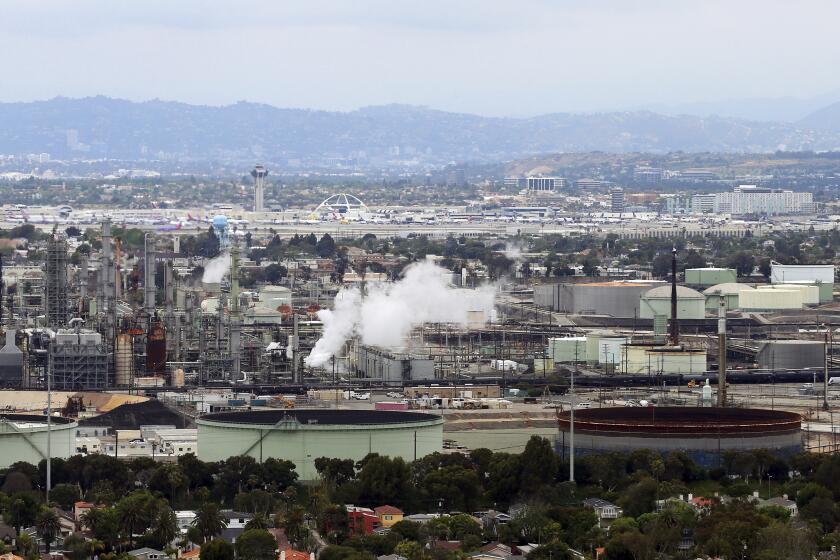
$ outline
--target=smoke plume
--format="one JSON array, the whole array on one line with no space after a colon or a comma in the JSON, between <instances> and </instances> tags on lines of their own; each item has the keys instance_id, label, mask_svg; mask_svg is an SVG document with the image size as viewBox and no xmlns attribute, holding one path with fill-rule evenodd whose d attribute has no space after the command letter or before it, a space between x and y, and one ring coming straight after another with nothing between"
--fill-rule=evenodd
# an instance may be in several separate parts
<instances>
[{"instance_id":1,"label":"smoke plume","mask_svg":"<svg viewBox=\"0 0 840 560\"><path fill-rule=\"evenodd\" d=\"M230 268L230 255L227 253L222 253L208 262L205 267L202 279L202 282L206 284L216 283L220 283L223 278Z\"/></svg>"},{"instance_id":2,"label":"smoke plume","mask_svg":"<svg viewBox=\"0 0 840 560\"><path fill-rule=\"evenodd\" d=\"M469 311L482 311L487 318L493 313L495 299L493 286L488 286L475 290L466 290L454 288L449 284L448 271L429 262L421 262L406 268L403 278L398 282L390 284L369 284L364 299L357 288L342 289L336 297L334 310L321 310L318 315L324 325L323 334L305 361L309 366L318 367L323 365L338 352L350 337L358 336L363 344L391 349L403 346L413 329L426 323L442 322L467 326Z\"/></svg>"}]
</instances>

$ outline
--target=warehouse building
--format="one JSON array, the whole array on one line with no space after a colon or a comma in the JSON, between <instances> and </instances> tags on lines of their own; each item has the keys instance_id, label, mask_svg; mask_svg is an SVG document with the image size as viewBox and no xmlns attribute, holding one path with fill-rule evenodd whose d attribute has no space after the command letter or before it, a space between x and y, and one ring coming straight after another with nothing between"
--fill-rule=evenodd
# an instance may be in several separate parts
<instances>
[{"instance_id":1,"label":"warehouse building","mask_svg":"<svg viewBox=\"0 0 840 560\"><path fill-rule=\"evenodd\" d=\"M817 285L820 291L820 302L824 303L832 301L833 297L833 287L835 279L835 269L834 265L784 265L773 262L771 265L771 274L770 279L772 284L812 284Z\"/></svg>"}]
</instances>

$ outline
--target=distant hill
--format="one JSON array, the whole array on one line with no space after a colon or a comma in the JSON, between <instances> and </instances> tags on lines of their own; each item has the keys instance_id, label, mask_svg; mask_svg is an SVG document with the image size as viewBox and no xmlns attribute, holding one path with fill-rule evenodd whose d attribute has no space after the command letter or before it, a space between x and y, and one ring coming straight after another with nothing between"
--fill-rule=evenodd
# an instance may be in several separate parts
<instances>
[{"instance_id":1,"label":"distant hill","mask_svg":"<svg viewBox=\"0 0 840 560\"><path fill-rule=\"evenodd\" d=\"M836 133L840 133L840 101L827 106L812 113L800 120L798 124L801 126L817 130L831 131Z\"/></svg>"},{"instance_id":2,"label":"distant hill","mask_svg":"<svg viewBox=\"0 0 840 560\"><path fill-rule=\"evenodd\" d=\"M77 99L60 98L32 103L0 103L0 153L13 154L48 152L55 158L172 159L237 162L295 162L304 165L325 163L338 158L351 158L360 163L378 164L391 160L415 159L433 164L465 160L491 162L544 153L591 151L628 152L768 152L784 147L789 150L828 149L840 146L840 130L721 117L668 116L646 111L587 114L558 113L529 118L493 118L400 105L371 107L349 112L284 109L245 101L220 108L162 101L135 102L101 97Z\"/></svg>"}]
</instances>

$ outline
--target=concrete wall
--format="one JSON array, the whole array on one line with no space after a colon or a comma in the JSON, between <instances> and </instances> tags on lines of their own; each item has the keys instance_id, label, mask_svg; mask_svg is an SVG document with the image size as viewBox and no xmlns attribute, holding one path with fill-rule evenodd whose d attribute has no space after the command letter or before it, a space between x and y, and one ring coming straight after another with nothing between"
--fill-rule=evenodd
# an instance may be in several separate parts
<instances>
[{"instance_id":1,"label":"concrete wall","mask_svg":"<svg viewBox=\"0 0 840 560\"><path fill-rule=\"evenodd\" d=\"M313 480L318 477L313 461L320 457L359 460L371 452L410 461L442 450L443 418L412 423L350 426L287 423L282 426L230 424L198 419L198 457L204 461L220 461L236 455L248 455L260 462L270 457L293 461L299 476L302 480Z\"/></svg>"}]
</instances>

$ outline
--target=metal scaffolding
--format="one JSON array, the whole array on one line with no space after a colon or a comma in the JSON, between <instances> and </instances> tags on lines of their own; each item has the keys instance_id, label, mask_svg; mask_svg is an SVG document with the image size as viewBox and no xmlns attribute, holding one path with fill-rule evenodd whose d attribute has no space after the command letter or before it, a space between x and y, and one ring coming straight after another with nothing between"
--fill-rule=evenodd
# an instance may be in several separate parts
<instances>
[{"instance_id":1,"label":"metal scaffolding","mask_svg":"<svg viewBox=\"0 0 840 560\"><path fill-rule=\"evenodd\" d=\"M70 317L69 312L67 267L67 243L63 236L54 232L47 244L45 290L44 302L45 306L46 324L53 328L65 326Z\"/></svg>"}]
</instances>

